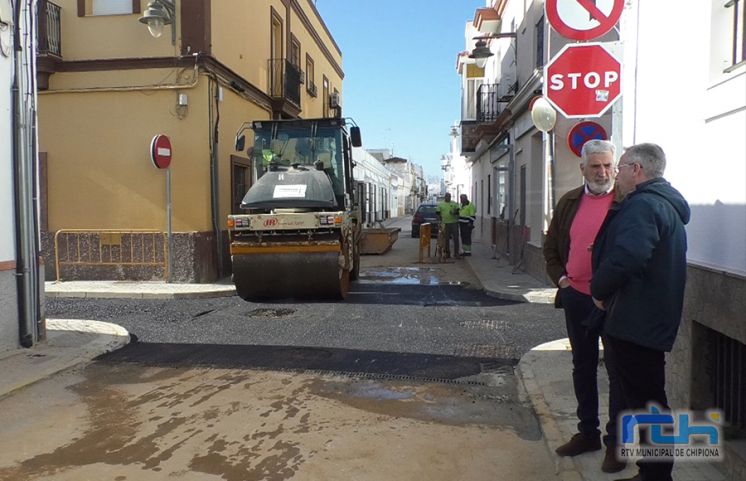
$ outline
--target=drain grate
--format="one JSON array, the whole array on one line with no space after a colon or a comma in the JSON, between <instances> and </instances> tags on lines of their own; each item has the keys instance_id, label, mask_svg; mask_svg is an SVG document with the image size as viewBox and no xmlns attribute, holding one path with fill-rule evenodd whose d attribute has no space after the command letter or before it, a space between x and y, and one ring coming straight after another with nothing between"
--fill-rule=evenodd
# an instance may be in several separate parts
<instances>
[{"instance_id":1,"label":"drain grate","mask_svg":"<svg viewBox=\"0 0 746 481\"><path fill-rule=\"evenodd\" d=\"M276 318L288 316L295 313L296 311L295 309L283 308L258 308L249 312L248 315L250 317L272 317Z\"/></svg>"},{"instance_id":2,"label":"drain grate","mask_svg":"<svg viewBox=\"0 0 746 481\"><path fill-rule=\"evenodd\" d=\"M460 357L479 358L520 359L520 354L517 348L510 346L495 344L471 344L469 345L458 345L454 348L453 355Z\"/></svg>"}]
</instances>

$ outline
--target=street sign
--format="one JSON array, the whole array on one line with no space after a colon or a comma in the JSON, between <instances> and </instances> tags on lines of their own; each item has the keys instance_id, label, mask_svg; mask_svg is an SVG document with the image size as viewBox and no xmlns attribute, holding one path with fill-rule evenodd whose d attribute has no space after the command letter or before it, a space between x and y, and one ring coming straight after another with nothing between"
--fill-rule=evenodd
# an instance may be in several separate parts
<instances>
[{"instance_id":1,"label":"street sign","mask_svg":"<svg viewBox=\"0 0 746 481\"><path fill-rule=\"evenodd\" d=\"M576 156L580 157L583 145L588 141L596 139L601 140L608 140L607 134L604 128L596 122L586 121L577 124L571 129L568 135L568 145L570 149Z\"/></svg>"},{"instance_id":2,"label":"street sign","mask_svg":"<svg viewBox=\"0 0 746 481\"><path fill-rule=\"evenodd\" d=\"M172 147L169 139L166 135L160 134L153 137L150 148L150 157L154 166L160 169L167 169L170 164L172 156Z\"/></svg>"},{"instance_id":3,"label":"street sign","mask_svg":"<svg viewBox=\"0 0 746 481\"><path fill-rule=\"evenodd\" d=\"M605 34L613 28L620 19L624 5L624 0L546 0L545 5L546 17L551 25L559 34L568 39L585 41L597 38Z\"/></svg>"},{"instance_id":4,"label":"street sign","mask_svg":"<svg viewBox=\"0 0 746 481\"><path fill-rule=\"evenodd\" d=\"M600 43L587 43L585 44L568 44L546 65L544 75L544 96L555 108L567 118L600 117L621 96L621 63Z\"/></svg>"}]
</instances>

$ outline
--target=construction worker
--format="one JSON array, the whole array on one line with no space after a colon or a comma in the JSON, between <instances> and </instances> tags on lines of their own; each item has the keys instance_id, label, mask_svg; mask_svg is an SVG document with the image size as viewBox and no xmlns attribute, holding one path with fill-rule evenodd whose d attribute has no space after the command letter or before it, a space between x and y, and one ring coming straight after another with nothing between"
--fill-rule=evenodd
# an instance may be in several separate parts
<instances>
[{"instance_id":1,"label":"construction worker","mask_svg":"<svg viewBox=\"0 0 746 481\"><path fill-rule=\"evenodd\" d=\"M476 208L473 203L470 202L466 194L460 194L460 200L461 206L459 212L459 227L463 252L463 256L471 256L471 235L476 219Z\"/></svg>"},{"instance_id":2,"label":"construction worker","mask_svg":"<svg viewBox=\"0 0 746 481\"><path fill-rule=\"evenodd\" d=\"M450 239L453 238L453 242L454 248L453 253L454 257L459 257L459 233L458 228L459 208L459 204L451 201L451 193L446 193L443 201L438 204L436 208L436 214L441 221L442 226L445 230L445 244L444 249L447 257L451 257L450 244Z\"/></svg>"}]
</instances>

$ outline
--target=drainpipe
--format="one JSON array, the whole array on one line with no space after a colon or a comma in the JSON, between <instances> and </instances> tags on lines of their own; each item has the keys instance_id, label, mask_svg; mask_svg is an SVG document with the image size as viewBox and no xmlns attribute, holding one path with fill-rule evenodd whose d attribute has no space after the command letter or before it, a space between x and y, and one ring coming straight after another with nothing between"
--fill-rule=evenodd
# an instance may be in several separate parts
<instances>
[{"instance_id":1,"label":"drainpipe","mask_svg":"<svg viewBox=\"0 0 746 481\"><path fill-rule=\"evenodd\" d=\"M209 99L209 112L210 122L209 122L211 146L210 167L211 189L211 201L212 219L214 234L216 241L217 270L218 278L222 277L223 250L219 204L219 165L218 140L220 116L219 106L220 100L220 87L217 80L210 75L209 80L210 91L214 86L215 91L213 99ZM215 116L213 119L213 100Z\"/></svg>"},{"instance_id":2,"label":"drainpipe","mask_svg":"<svg viewBox=\"0 0 746 481\"><path fill-rule=\"evenodd\" d=\"M12 95L12 115L13 143L12 147L14 182L14 209L16 229L16 271L18 298L19 330L19 341L22 347L31 348L39 336L36 324L40 319L40 310L38 264L39 251L36 237L37 233L34 196L35 188L35 161L34 136L35 112L34 103L33 84L28 84L23 80L35 75L33 55L24 55L21 33L22 10L26 10L24 21L27 21L27 51L32 52L34 47L30 39L34 38L33 15L35 0L18 0L15 5L15 22L13 36L14 71L11 89ZM24 100L25 95L29 95L28 105Z\"/></svg>"}]
</instances>

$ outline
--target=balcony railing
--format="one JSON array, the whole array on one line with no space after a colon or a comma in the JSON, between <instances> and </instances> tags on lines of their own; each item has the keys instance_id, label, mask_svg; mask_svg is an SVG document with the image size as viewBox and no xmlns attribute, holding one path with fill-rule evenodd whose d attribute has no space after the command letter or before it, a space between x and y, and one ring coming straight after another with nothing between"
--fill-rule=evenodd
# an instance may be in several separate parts
<instances>
[{"instance_id":1,"label":"balcony railing","mask_svg":"<svg viewBox=\"0 0 746 481\"><path fill-rule=\"evenodd\" d=\"M38 25L38 51L39 55L50 55L62 58L60 19L61 10L60 6L46 0L39 0L37 4L38 12L37 11Z\"/></svg>"},{"instance_id":2,"label":"balcony railing","mask_svg":"<svg viewBox=\"0 0 746 481\"><path fill-rule=\"evenodd\" d=\"M478 87L477 94L477 121L482 122L494 121L497 117L499 113L498 94L498 88L499 84L483 84Z\"/></svg>"},{"instance_id":3,"label":"balcony railing","mask_svg":"<svg viewBox=\"0 0 746 481\"><path fill-rule=\"evenodd\" d=\"M282 98L287 100L299 107L300 106L301 78L301 71L287 59L268 59L269 75L269 96L276 98Z\"/></svg>"}]
</instances>

